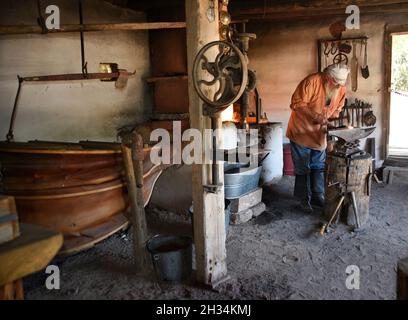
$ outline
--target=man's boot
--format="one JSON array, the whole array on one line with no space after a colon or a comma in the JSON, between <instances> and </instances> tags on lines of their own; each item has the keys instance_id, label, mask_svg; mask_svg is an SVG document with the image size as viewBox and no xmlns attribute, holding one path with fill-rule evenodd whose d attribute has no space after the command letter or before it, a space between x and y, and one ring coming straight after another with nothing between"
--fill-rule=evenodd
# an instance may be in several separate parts
<instances>
[{"instance_id":1,"label":"man's boot","mask_svg":"<svg viewBox=\"0 0 408 320\"><path fill-rule=\"evenodd\" d=\"M311 205L311 189L310 174L305 174L307 175L296 175L294 193L295 197L297 197L300 201L300 206L303 211L308 213L312 213L313 209Z\"/></svg>"},{"instance_id":2,"label":"man's boot","mask_svg":"<svg viewBox=\"0 0 408 320\"><path fill-rule=\"evenodd\" d=\"M315 207L323 208L325 203L325 171L323 170L311 170L311 185L312 195L311 202L312 206L317 206Z\"/></svg>"}]
</instances>

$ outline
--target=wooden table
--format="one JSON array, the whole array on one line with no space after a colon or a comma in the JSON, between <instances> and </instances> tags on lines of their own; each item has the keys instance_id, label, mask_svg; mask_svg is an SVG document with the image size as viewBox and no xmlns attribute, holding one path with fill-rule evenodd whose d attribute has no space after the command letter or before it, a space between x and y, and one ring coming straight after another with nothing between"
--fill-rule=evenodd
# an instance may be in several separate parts
<instances>
[{"instance_id":1,"label":"wooden table","mask_svg":"<svg viewBox=\"0 0 408 320\"><path fill-rule=\"evenodd\" d=\"M39 271L47 267L49 263L55 256L63 244L63 237L61 233L42 228L38 226L26 224L20 224L21 235L14 240L0 245L0 300L24 299L22 282L22 278L28 275Z\"/></svg>"}]
</instances>

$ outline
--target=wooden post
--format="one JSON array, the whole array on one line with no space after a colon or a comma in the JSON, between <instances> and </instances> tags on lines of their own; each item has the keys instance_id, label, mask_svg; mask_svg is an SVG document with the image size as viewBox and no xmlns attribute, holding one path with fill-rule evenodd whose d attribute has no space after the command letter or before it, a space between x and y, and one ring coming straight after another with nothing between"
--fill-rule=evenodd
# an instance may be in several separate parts
<instances>
[{"instance_id":1,"label":"wooden post","mask_svg":"<svg viewBox=\"0 0 408 320\"><path fill-rule=\"evenodd\" d=\"M401 260L398 264L397 287L397 299L400 300L408 300L408 258L407 258L403 260Z\"/></svg>"},{"instance_id":2,"label":"wooden post","mask_svg":"<svg viewBox=\"0 0 408 320\"><path fill-rule=\"evenodd\" d=\"M132 133L130 134L122 135L122 152L125 169L129 202L131 211L131 221L133 225L133 245L137 271L146 272L150 270L150 265L148 255L146 250L147 230L144 208L143 191L143 141L140 149L140 142L141 138L139 134Z\"/></svg>"},{"instance_id":3,"label":"wooden post","mask_svg":"<svg viewBox=\"0 0 408 320\"><path fill-rule=\"evenodd\" d=\"M193 164L192 175L194 215L194 239L196 255L197 281L202 284L214 287L227 279L225 236L224 201L224 188L216 193L206 193L203 186L211 181L211 166L207 164ZM211 23L206 14L210 7L210 0L186 0L187 46L189 85L189 108L191 128L198 129L203 133L205 129L211 127L209 118L203 116L203 103L195 92L192 81L192 66L197 53L204 45L212 41L219 40L218 19L218 1L214 1L214 9L215 19ZM203 154L206 147L211 146L211 139L203 136ZM223 166L219 165L219 182L223 184Z\"/></svg>"}]
</instances>

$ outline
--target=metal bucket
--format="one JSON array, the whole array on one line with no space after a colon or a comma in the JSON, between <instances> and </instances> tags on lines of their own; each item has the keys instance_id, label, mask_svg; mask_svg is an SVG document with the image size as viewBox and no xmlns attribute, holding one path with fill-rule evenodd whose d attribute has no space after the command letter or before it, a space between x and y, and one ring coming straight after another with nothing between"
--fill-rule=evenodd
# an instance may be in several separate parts
<instances>
[{"instance_id":1,"label":"metal bucket","mask_svg":"<svg viewBox=\"0 0 408 320\"><path fill-rule=\"evenodd\" d=\"M225 198L229 200L238 198L252 191L258 187L259 182L261 174L262 168L261 166L253 168L248 167L248 165L240 164L235 164L225 163L224 170Z\"/></svg>"},{"instance_id":2,"label":"metal bucket","mask_svg":"<svg viewBox=\"0 0 408 320\"><path fill-rule=\"evenodd\" d=\"M168 235L170 236L162 235L156 235L147 242L147 249L150 253L152 257L154 269L159 280L171 282L179 282L187 279L191 276L192 268L192 239L188 237L183 237Z\"/></svg>"}]
</instances>

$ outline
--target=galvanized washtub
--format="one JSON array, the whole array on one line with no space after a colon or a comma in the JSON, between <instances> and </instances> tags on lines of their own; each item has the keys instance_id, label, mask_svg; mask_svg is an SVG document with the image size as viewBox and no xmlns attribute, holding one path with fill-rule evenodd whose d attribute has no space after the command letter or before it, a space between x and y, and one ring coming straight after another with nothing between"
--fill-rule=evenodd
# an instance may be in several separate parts
<instances>
[{"instance_id":1,"label":"galvanized washtub","mask_svg":"<svg viewBox=\"0 0 408 320\"><path fill-rule=\"evenodd\" d=\"M224 174L225 198L229 200L238 198L252 191L258 187L259 182L262 170L262 166L258 166L254 168L244 164L234 163L236 164L227 163L227 161L224 165Z\"/></svg>"},{"instance_id":2,"label":"galvanized washtub","mask_svg":"<svg viewBox=\"0 0 408 320\"><path fill-rule=\"evenodd\" d=\"M122 175L122 161L120 145L104 143L77 143L29 142L28 143L0 142L0 159L2 179L1 184L1 192L15 197L20 222L35 224L59 231L64 234L64 245L60 253L71 253L85 249L102 240L113 233L125 227L128 223L127 219L123 214L127 207L127 200L124 179Z\"/></svg>"}]
</instances>

